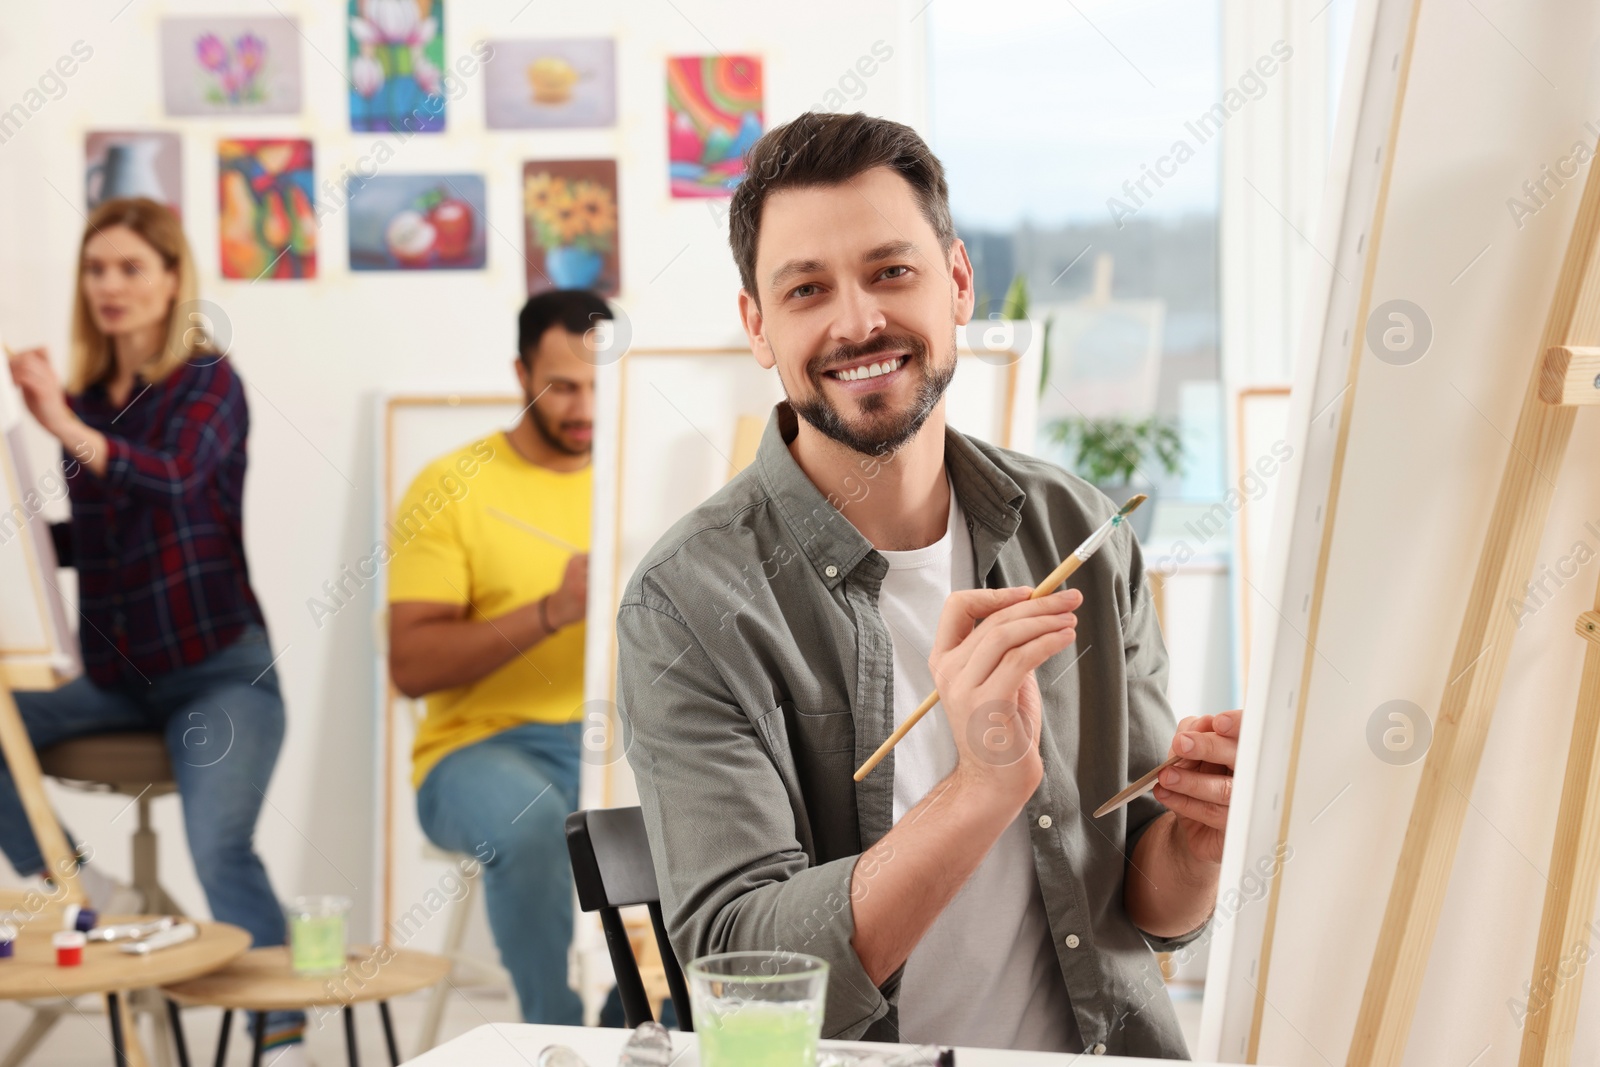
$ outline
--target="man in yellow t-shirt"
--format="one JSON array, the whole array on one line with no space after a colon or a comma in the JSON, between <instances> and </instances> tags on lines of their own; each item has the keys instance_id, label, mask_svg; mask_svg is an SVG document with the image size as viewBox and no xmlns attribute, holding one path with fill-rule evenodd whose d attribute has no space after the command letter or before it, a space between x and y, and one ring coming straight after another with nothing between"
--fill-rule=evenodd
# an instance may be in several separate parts
<instances>
[{"instance_id":1,"label":"man in yellow t-shirt","mask_svg":"<svg viewBox=\"0 0 1600 1067\"><path fill-rule=\"evenodd\" d=\"M482 859L488 917L503 963L512 975L525 1022L581 1025L582 1003L567 981L567 959L573 928L571 871L564 840L564 821L578 801L591 484L591 449L596 323L613 316L602 299L582 290L559 290L530 298L520 315L517 374L528 404L518 424L434 461L414 480L391 525L392 549L388 575L390 671L395 686L409 697L427 696L427 713L412 750L419 817L424 833L440 847Z\"/></svg>"}]
</instances>

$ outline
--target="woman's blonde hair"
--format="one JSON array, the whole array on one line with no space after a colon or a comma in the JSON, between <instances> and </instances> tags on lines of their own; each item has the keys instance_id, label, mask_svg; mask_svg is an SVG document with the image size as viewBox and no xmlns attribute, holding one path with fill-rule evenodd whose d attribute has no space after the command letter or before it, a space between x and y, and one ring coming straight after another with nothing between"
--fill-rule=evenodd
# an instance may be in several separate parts
<instances>
[{"instance_id":1,"label":"woman's blonde hair","mask_svg":"<svg viewBox=\"0 0 1600 1067\"><path fill-rule=\"evenodd\" d=\"M91 314L84 288L85 250L91 236L113 227L127 227L157 251L167 269L176 272L178 282L172 305L168 310L167 341L163 351L138 371L145 381L159 382L196 355L213 352L211 340L202 325L187 320L193 316L175 314L176 309L193 304L199 291L193 257L178 218L168 207L147 197L111 199L100 204L89 216L80 245L73 312L71 356L67 391L75 395L106 379L114 371L114 358L109 339L97 326Z\"/></svg>"}]
</instances>

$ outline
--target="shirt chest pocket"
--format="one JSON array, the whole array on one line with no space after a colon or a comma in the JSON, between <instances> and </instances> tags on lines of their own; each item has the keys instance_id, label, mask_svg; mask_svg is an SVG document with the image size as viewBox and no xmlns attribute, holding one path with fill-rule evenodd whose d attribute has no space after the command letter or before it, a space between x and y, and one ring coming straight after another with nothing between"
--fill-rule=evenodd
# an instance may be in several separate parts
<instances>
[{"instance_id":1,"label":"shirt chest pocket","mask_svg":"<svg viewBox=\"0 0 1600 1067\"><path fill-rule=\"evenodd\" d=\"M769 744L777 748L786 747L798 754L854 753L856 742L854 715L847 709L835 711L803 711L793 701L787 699L780 702L762 718L760 724Z\"/></svg>"}]
</instances>

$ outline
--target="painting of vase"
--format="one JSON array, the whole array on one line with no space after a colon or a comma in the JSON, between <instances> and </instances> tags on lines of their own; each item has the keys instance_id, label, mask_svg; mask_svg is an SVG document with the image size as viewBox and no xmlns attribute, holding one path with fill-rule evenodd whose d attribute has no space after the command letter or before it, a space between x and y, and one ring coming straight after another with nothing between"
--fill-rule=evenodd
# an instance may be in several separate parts
<instances>
[{"instance_id":1,"label":"painting of vase","mask_svg":"<svg viewBox=\"0 0 1600 1067\"><path fill-rule=\"evenodd\" d=\"M614 42L608 38L492 40L494 61L484 64L486 124L489 129L588 128L612 127L616 121L616 79Z\"/></svg>"},{"instance_id":2,"label":"painting of vase","mask_svg":"<svg viewBox=\"0 0 1600 1067\"><path fill-rule=\"evenodd\" d=\"M290 16L273 15L266 17L180 17L161 20L162 81L166 114L174 116L217 115L297 114L301 111L300 82L300 37L297 20Z\"/></svg>"},{"instance_id":3,"label":"painting of vase","mask_svg":"<svg viewBox=\"0 0 1600 1067\"><path fill-rule=\"evenodd\" d=\"M526 250L525 259L529 295L552 289L582 288L609 297L620 291L616 162L611 160L530 161L524 165L523 188Z\"/></svg>"},{"instance_id":4,"label":"painting of vase","mask_svg":"<svg viewBox=\"0 0 1600 1067\"><path fill-rule=\"evenodd\" d=\"M220 267L223 278L253 281L263 279L307 279L316 277L317 220L314 205L312 142L302 139L220 140L218 154Z\"/></svg>"},{"instance_id":5,"label":"painting of vase","mask_svg":"<svg viewBox=\"0 0 1600 1067\"><path fill-rule=\"evenodd\" d=\"M85 138L85 209L91 211L105 200L124 197L145 197L167 205L182 217L181 142L178 134L164 131L90 131Z\"/></svg>"},{"instance_id":6,"label":"painting of vase","mask_svg":"<svg viewBox=\"0 0 1600 1067\"><path fill-rule=\"evenodd\" d=\"M486 263L486 188L483 176L471 174L406 175L379 175L369 179L353 175L349 180L349 264L352 271L483 269Z\"/></svg>"},{"instance_id":7,"label":"painting of vase","mask_svg":"<svg viewBox=\"0 0 1600 1067\"><path fill-rule=\"evenodd\" d=\"M445 129L445 98L442 85L443 52L443 0L348 0L349 95L352 130L359 132L439 132Z\"/></svg>"},{"instance_id":8,"label":"painting of vase","mask_svg":"<svg viewBox=\"0 0 1600 1067\"><path fill-rule=\"evenodd\" d=\"M759 58L750 56L669 57L667 76L667 125L671 197L680 198L728 197L745 174L743 154L762 134L762 66Z\"/></svg>"}]
</instances>

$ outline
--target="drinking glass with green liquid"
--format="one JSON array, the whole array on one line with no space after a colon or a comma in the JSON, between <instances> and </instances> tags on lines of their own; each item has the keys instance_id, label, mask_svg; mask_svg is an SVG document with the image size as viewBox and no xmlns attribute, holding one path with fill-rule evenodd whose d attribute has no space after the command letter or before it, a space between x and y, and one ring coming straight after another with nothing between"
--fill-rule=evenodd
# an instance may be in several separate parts
<instances>
[{"instance_id":1,"label":"drinking glass with green liquid","mask_svg":"<svg viewBox=\"0 0 1600 1067\"><path fill-rule=\"evenodd\" d=\"M698 1041L700 1067L815 1067L824 1010L828 964L817 957L779 951L751 951L713 955L692 962L688 968L693 1022Z\"/></svg>"},{"instance_id":2,"label":"drinking glass with green liquid","mask_svg":"<svg viewBox=\"0 0 1600 1067\"><path fill-rule=\"evenodd\" d=\"M352 905L349 898L338 896L300 896L289 900L284 907L289 929L290 952L293 972L300 975L319 975L340 972L345 965L347 915Z\"/></svg>"}]
</instances>

